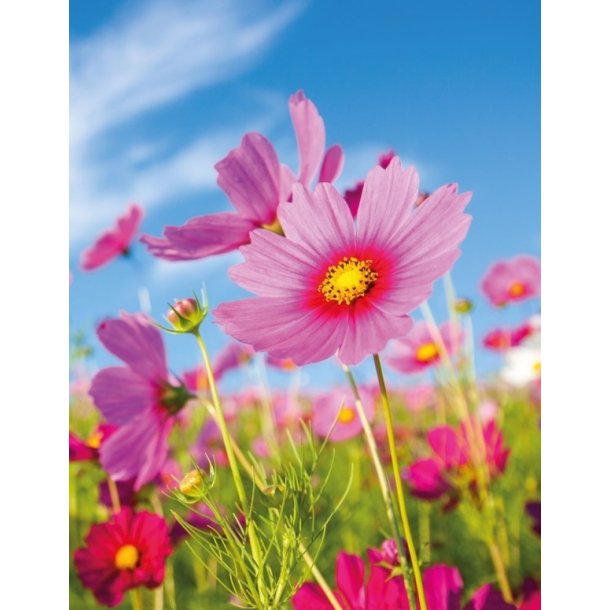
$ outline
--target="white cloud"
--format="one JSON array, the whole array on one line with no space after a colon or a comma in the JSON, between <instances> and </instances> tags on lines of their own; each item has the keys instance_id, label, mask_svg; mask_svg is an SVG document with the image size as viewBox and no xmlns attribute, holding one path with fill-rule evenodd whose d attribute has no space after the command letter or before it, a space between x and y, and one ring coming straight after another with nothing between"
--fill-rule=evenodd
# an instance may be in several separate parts
<instances>
[{"instance_id":1,"label":"white cloud","mask_svg":"<svg viewBox=\"0 0 610 610\"><path fill-rule=\"evenodd\" d=\"M89 240L123 211L129 201L139 201L147 209L183 195L215 188L216 176L212 166L238 143L244 132L274 125L278 118L278 99L273 93L253 92L254 101L264 110L238 125L192 134L190 141L177 143L168 141L138 141L125 130L147 113L176 101L192 92L227 80L254 64L282 30L294 19L305 5L295 0L266 11L259 2L244 3L233 0L203 2L159 0L140 6L139 12L124 13L89 38L76 42L71 48L70 111L70 200L70 238L72 245ZM122 152L108 155L109 147Z\"/></svg>"}]
</instances>

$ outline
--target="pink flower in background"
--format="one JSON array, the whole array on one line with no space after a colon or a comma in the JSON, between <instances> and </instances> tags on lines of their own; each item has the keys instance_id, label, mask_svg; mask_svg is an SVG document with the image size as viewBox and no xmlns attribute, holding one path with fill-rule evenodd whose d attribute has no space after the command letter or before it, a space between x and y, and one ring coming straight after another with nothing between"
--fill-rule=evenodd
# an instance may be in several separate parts
<instances>
[{"instance_id":1,"label":"pink flower in background","mask_svg":"<svg viewBox=\"0 0 610 610\"><path fill-rule=\"evenodd\" d=\"M95 429L86 439L82 439L71 432L69 434L69 462L96 460L99 458L99 450L103 441L108 439L111 434L118 428L108 424L100 424Z\"/></svg>"},{"instance_id":2,"label":"pink flower in background","mask_svg":"<svg viewBox=\"0 0 610 610\"><path fill-rule=\"evenodd\" d=\"M269 356L267 356L266 360L267 364L273 368L279 369L285 371L295 371L298 367L291 358L286 358L280 359Z\"/></svg>"},{"instance_id":3,"label":"pink flower in background","mask_svg":"<svg viewBox=\"0 0 610 610\"><path fill-rule=\"evenodd\" d=\"M124 481L135 478L135 490L154 479L164 465L168 451L168 437L175 420L175 416L192 396L183 385L170 376L167 368L165 350L160 332L143 315L122 313L120 318L106 320L98 326L97 335L104 347L125 363L127 367L115 366L102 369L92 380L90 395L106 420L120 428L100 448L100 463L115 481Z\"/></svg>"},{"instance_id":4,"label":"pink flower in background","mask_svg":"<svg viewBox=\"0 0 610 610\"><path fill-rule=\"evenodd\" d=\"M235 208L237 212L225 212L196 217L179 227L165 226L163 239L145 235L142 240L153 255L168 260L191 260L232 251L250 242L250 231L261 228L280 233L282 229L278 223L277 210L279 204L289 199L292 185L297 182L308 188L319 168L319 182L332 182L338 177L343 165L343 151L337 144L325 151L325 130L324 123L315 106L300 90L289 98L289 108L296 136L300 162L298 178L293 175L289 168L279 162L276 152L271 143L261 134L249 133L244 136L240 145L215 165L218 175L218 184Z\"/></svg>"},{"instance_id":5,"label":"pink flower in background","mask_svg":"<svg viewBox=\"0 0 610 610\"><path fill-rule=\"evenodd\" d=\"M432 335L426 322L417 322L407 336L396 341L392 353L386 359L388 364L400 372L411 373L421 372L441 362L441 350ZM463 342L463 336L460 330L453 326L449 321L439 327L441 338L450 358L457 353Z\"/></svg>"},{"instance_id":6,"label":"pink flower in background","mask_svg":"<svg viewBox=\"0 0 610 610\"><path fill-rule=\"evenodd\" d=\"M81 269L88 271L96 269L116 258L122 255L127 255L132 241L134 238L144 214L143 210L138 204L133 204L128 207L127 212L118 218L114 227L104 232L91 247L82 253L80 263Z\"/></svg>"},{"instance_id":7,"label":"pink flower in background","mask_svg":"<svg viewBox=\"0 0 610 610\"><path fill-rule=\"evenodd\" d=\"M427 500L440 499L443 495L458 496L461 488L477 484L473 465L474 453L464 423L457 429L445 425L435 427L429 431L427 437L428 443L433 452L433 457L417 460L403 472L403 478L409 483L412 495ZM503 435L494 421L489 421L482 426L482 434L485 451L485 459L491 478L496 478L505 470L510 450L504 447ZM472 424L476 432L476 422Z\"/></svg>"},{"instance_id":8,"label":"pink flower in background","mask_svg":"<svg viewBox=\"0 0 610 610\"><path fill-rule=\"evenodd\" d=\"M419 385L404 389L404 397L407 409L413 412L419 412L435 405L437 401L436 389L431 385Z\"/></svg>"},{"instance_id":9,"label":"pink flower in background","mask_svg":"<svg viewBox=\"0 0 610 610\"><path fill-rule=\"evenodd\" d=\"M353 400L351 392L341 389L335 389L330 392L322 394L313 401L312 429L317 436L324 438L330 433L329 440L334 441L344 441L358 435L363 428ZM374 418L374 400L372 395L364 390L361 394L363 407L369 422Z\"/></svg>"},{"instance_id":10,"label":"pink flower in background","mask_svg":"<svg viewBox=\"0 0 610 610\"><path fill-rule=\"evenodd\" d=\"M482 291L495 306L503 306L511 302L520 302L540 295L541 272L539 259L526 255L521 255L508 260L502 260L493 264L483 277L481 285Z\"/></svg>"},{"instance_id":11,"label":"pink flower in background","mask_svg":"<svg viewBox=\"0 0 610 610\"><path fill-rule=\"evenodd\" d=\"M408 601L401 576L390 577L391 573L389 569L370 561L369 579L365 579L365 563L359 556L346 553L342 551L337 555L336 564L336 583L337 587L334 593L345 610L409 610ZM299 589L292 599L292 605L295 610L334 610L319 585L306 582Z\"/></svg>"},{"instance_id":12,"label":"pink flower in background","mask_svg":"<svg viewBox=\"0 0 610 610\"><path fill-rule=\"evenodd\" d=\"M495 329L487 333L483 339L484 346L495 351L504 351L510 348L519 346L528 338L540 332L540 316L534 316L514 329Z\"/></svg>"},{"instance_id":13,"label":"pink flower in background","mask_svg":"<svg viewBox=\"0 0 610 610\"><path fill-rule=\"evenodd\" d=\"M85 547L75 551L74 560L77 572L83 586L91 590L99 603L113 608L120 604L126 591L141 586L153 589L160 585L164 580L166 559L172 552L168 528L162 517L145 511L135 513L129 508L124 508L107 522L93 525L85 539Z\"/></svg>"},{"instance_id":14,"label":"pink flower in background","mask_svg":"<svg viewBox=\"0 0 610 610\"><path fill-rule=\"evenodd\" d=\"M458 194L456 185L446 185L435 191L421 208L413 209L418 192L418 176L413 168L402 169L396 156L386 170L375 167L366 179L356 225L347 204L330 184L319 184L311 195L299 183L293 187L293 202L279 204L278 214L286 237L260 231L251 234L252 242L241 249L247 262L230 268L230 276L241 286L256 294L254 298L223 304L215 310L216 321L231 336L277 358L290 358L299 365L323 360L337 353L342 362L355 365L367 355L381 351L389 339L405 336L413 324L408 314L431 294L434 281L449 270L459 255L459 245L466 235L471 218L463 212L471 193Z\"/></svg>"}]
</instances>

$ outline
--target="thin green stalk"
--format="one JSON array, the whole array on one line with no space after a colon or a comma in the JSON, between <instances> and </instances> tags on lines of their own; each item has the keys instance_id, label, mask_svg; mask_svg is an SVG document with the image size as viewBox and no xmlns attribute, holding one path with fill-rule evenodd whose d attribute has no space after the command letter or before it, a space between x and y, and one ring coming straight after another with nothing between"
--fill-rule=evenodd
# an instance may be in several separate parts
<instances>
[{"instance_id":1,"label":"thin green stalk","mask_svg":"<svg viewBox=\"0 0 610 610\"><path fill-rule=\"evenodd\" d=\"M200 333L195 334L201 352L208 379L209 385L216 416L216 420L221 432L231 471L239 500L242 506L242 510L247 514L248 504L246 494L234 451L233 446L219 398L208 352ZM254 560L259 567L258 575L257 579L262 602L264 599L264 593L265 589L263 580L264 576L264 572L262 568L262 555L259 540L252 520L248 520L247 530Z\"/></svg>"},{"instance_id":2,"label":"thin green stalk","mask_svg":"<svg viewBox=\"0 0 610 610\"><path fill-rule=\"evenodd\" d=\"M379 385L384 413L386 421L386 429L390 452L399 508L403 529L405 536L413 570L417 593L421 610L427 610L427 605L423 586L423 582L414 542L408 518L402 483L397 455L395 438L391 411L380 359L378 354L373 355Z\"/></svg>"},{"instance_id":3,"label":"thin green stalk","mask_svg":"<svg viewBox=\"0 0 610 610\"><path fill-rule=\"evenodd\" d=\"M346 375L355 400L355 404L369 449L379 483L389 522L392 529L392 534L396 542L402 569L403 578L409 601L410 607L415 608L415 599L412 585L409 581L407 569L408 563L404 550L396 516L395 514L391 492L379 455L379 452L375 438L363 407L359 391L355 380L351 371L347 365L340 363Z\"/></svg>"},{"instance_id":4,"label":"thin green stalk","mask_svg":"<svg viewBox=\"0 0 610 610\"><path fill-rule=\"evenodd\" d=\"M144 607L142 597L141 588L136 588L131 590L131 602L133 610L144 610Z\"/></svg>"}]
</instances>

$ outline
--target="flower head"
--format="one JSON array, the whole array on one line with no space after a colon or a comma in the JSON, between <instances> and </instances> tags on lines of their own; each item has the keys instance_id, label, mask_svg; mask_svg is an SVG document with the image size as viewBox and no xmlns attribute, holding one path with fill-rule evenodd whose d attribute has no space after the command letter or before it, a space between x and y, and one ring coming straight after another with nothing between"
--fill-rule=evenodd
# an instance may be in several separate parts
<instances>
[{"instance_id":1,"label":"flower head","mask_svg":"<svg viewBox=\"0 0 610 610\"><path fill-rule=\"evenodd\" d=\"M121 255L127 255L132 241L138 229L143 216L143 210L138 204L132 204L128 208L125 214L119 217L113 227L102 234L91 247L82 253L80 264L82 270L90 271L98 268Z\"/></svg>"},{"instance_id":2,"label":"flower head","mask_svg":"<svg viewBox=\"0 0 610 610\"><path fill-rule=\"evenodd\" d=\"M157 515L144 511L136 513L129 508L124 508L105 523L93 525L85 539L86 546L76 551L74 557L77 573L84 586L92 591L99 603L111 607L117 606L122 600L125 592L130 589L141 586L154 588L163 583L166 559L171 553L171 547L168 528L164 520Z\"/></svg>"},{"instance_id":3,"label":"flower head","mask_svg":"<svg viewBox=\"0 0 610 610\"><path fill-rule=\"evenodd\" d=\"M417 322L407 336L396 341L393 352L387 359L388 364L399 371L409 373L421 372L441 362L441 347L434 338L426 322ZM444 346L449 356L453 356L459 349L463 340L461 330L449 322L440 326L439 331Z\"/></svg>"},{"instance_id":4,"label":"flower head","mask_svg":"<svg viewBox=\"0 0 610 610\"><path fill-rule=\"evenodd\" d=\"M126 366L114 366L100 370L91 382L90 395L108 422L119 427L100 449L100 463L114 480L123 481L135 478L135 490L154 479L164 465L168 452L168 437L174 422L174 415L179 412L191 396L183 384L171 377L167 368L165 350L160 332L145 316L122 313L120 318L107 320L98 325L97 334L104 347L124 362Z\"/></svg>"},{"instance_id":5,"label":"flower head","mask_svg":"<svg viewBox=\"0 0 610 610\"><path fill-rule=\"evenodd\" d=\"M315 434L323 438L329 436L330 441L342 441L352 438L360 433L363 427L351 394L339 389L335 389L316 398L313 405L312 428ZM374 398L369 392L362 391L361 395L363 407L368 420L372 420L374 413Z\"/></svg>"},{"instance_id":6,"label":"flower head","mask_svg":"<svg viewBox=\"0 0 610 610\"><path fill-rule=\"evenodd\" d=\"M366 179L356 224L347 205L331 184L319 184L311 195L299 183L293 187L293 201L279 204L278 215L286 237L266 231L252 232L250 244L241 249L247 262L230 269L230 275L239 285L255 293L257 297L222 305L215 310L216 320L228 334L276 358L290 358L298 365L324 360L337 352L341 361L347 364L359 363L365 356L381 351L389 339L406 335L413 323L407 313L419 305L431 294L434 281L450 268L459 255L458 247L468 231L470 217L462 212L470 198L470 193L458 194L456 185L445 185L431 195L424 207L413 209L418 190L418 177L413 167L403 170L396 156L386 170L375 167Z\"/></svg>"},{"instance_id":7,"label":"flower head","mask_svg":"<svg viewBox=\"0 0 610 610\"><path fill-rule=\"evenodd\" d=\"M300 162L298 177L294 175L288 167L280 163L275 150L267 138L257 133L249 133L244 136L240 145L215 165L218 175L218 184L235 208L236 212L225 212L196 217L179 227L165 226L163 238L144 236L142 240L153 255L168 260L191 260L232 251L250 241L250 232L256 229L263 229L282 234L282 227L277 216L278 205L289 199L292 185L298 182L308 188L319 168L319 182L333 182L340 173L343 163L343 151L337 144L325 151L325 129L323 121L314 105L301 90L290 97L288 105L296 136Z\"/></svg>"},{"instance_id":8,"label":"flower head","mask_svg":"<svg viewBox=\"0 0 610 610\"><path fill-rule=\"evenodd\" d=\"M495 306L503 306L511 302L520 302L540 295L541 272L539 260L532 256L523 255L507 260L502 260L493 264L483 277L481 285L482 291Z\"/></svg>"}]
</instances>

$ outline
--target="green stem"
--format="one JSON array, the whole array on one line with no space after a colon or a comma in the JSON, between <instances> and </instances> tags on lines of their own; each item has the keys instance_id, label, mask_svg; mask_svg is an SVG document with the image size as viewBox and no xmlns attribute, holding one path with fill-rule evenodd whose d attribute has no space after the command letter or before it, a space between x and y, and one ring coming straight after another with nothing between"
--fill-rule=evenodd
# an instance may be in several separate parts
<instances>
[{"instance_id":1,"label":"green stem","mask_svg":"<svg viewBox=\"0 0 610 610\"><path fill-rule=\"evenodd\" d=\"M359 391L352 373L347 365L340 363L346 375L355 400L355 404L369 449L380 487L387 514L392 530L392 534L396 542L400 560L405 587L409 600L409 604L411 608L415 608L415 602L413 589L408 577L407 567L408 563L404 550L396 516L395 514L391 492L379 455L379 452L375 438L363 407Z\"/></svg>"},{"instance_id":2,"label":"green stem","mask_svg":"<svg viewBox=\"0 0 610 610\"><path fill-rule=\"evenodd\" d=\"M386 429L390 451L392 466L398 501L399 508L401 519L415 580L416 588L421 610L427 610L427 605L425 597L421 572L413 538L409 523L397 455L395 438L391 411L380 359L378 354L373 355L379 385L384 413L386 421Z\"/></svg>"},{"instance_id":3,"label":"green stem","mask_svg":"<svg viewBox=\"0 0 610 610\"><path fill-rule=\"evenodd\" d=\"M142 597L141 590L140 588L136 588L131 591L131 602L133 610L144 610L143 602Z\"/></svg>"},{"instance_id":4,"label":"green stem","mask_svg":"<svg viewBox=\"0 0 610 610\"><path fill-rule=\"evenodd\" d=\"M201 352L208 379L209 385L216 416L216 421L220 429L230 468L239 500L244 514L248 514L248 504L244 486L234 452L233 446L219 398L208 352L200 333L195 334ZM247 530L254 560L259 568L257 577L261 601L264 601L264 572L262 568L262 555L253 520L248 519Z\"/></svg>"}]
</instances>

